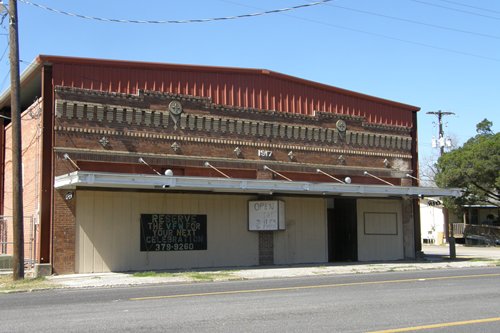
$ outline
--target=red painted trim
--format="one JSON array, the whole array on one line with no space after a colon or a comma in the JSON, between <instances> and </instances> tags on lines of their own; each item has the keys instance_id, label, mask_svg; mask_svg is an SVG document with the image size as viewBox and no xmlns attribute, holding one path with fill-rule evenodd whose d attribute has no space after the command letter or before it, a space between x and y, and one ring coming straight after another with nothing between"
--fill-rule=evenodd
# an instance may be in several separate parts
<instances>
[{"instance_id":1,"label":"red painted trim","mask_svg":"<svg viewBox=\"0 0 500 333\"><path fill-rule=\"evenodd\" d=\"M51 64L57 63L62 64L76 64L98 66L104 66L121 68L145 70L145 69L156 70L189 71L208 73L218 73L249 74L258 75L263 78L275 78L281 81L293 82L320 89L340 94L371 101L405 109L412 112L420 111L419 107L393 101L344 89L288 75L263 69L237 68L229 67L191 65L132 61L114 60L90 58L68 57L45 55L39 55L35 61L44 64L46 63ZM147 89L154 89L152 87Z\"/></svg>"}]
</instances>

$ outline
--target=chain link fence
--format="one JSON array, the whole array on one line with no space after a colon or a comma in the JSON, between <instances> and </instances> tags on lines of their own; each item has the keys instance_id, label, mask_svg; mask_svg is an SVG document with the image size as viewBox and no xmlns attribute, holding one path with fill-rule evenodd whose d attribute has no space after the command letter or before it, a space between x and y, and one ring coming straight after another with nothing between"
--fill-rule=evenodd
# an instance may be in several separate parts
<instances>
[{"instance_id":1,"label":"chain link fence","mask_svg":"<svg viewBox=\"0 0 500 333\"><path fill-rule=\"evenodd\" d=\"M0 269L12 269L12 259L14 246L13 237L13 221L12 216L0 216ZM38 225L34 223L34 219L33 216L24 216L24 256L25 268L32 269L36 261L36 245Z\"/></svg>"}]
</instances>

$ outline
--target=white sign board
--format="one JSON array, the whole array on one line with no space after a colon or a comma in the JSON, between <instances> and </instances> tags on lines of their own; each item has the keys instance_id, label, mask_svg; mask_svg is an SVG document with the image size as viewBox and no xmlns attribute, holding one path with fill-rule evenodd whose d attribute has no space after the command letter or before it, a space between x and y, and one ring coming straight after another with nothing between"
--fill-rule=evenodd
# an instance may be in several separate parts
<instances>
[{"instance_id":1,"label":"white sign board","mask_svg":"<svg viewBox=\"0 0 500 333\"><path fill-rule=\"evenodd\" d=\"M285 221L284 202L277 200L262 200L260 201L249 201L248 205L249 209L249 231L262 231L285 230Z\"/></svg>"}]
</instances>

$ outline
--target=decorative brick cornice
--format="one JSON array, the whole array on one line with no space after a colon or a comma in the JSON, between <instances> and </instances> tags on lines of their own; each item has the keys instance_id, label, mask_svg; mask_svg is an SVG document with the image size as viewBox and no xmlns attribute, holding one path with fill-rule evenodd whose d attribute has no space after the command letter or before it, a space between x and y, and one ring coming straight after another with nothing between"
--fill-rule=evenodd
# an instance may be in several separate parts
<instances>
[{"instance_id":1,"label":"decorative brick cornice","mask_svg":"<svg viewBox=\"0 0 500 333\"><path fill-rule=\"evenodd\" d=\"M63 86L56 86L54 89L55 93L66 93L83 96L94 96L126 100L142 101L143 97L140 95L127 94L112 92L97 90L88 89L71 87Z\"/></svg>"},{"instance_id":2,"label":"decorative brick cornice","mask_svg":"<svg viewBox=\"0 0 500 333\"><path fill-rule=\"evenodd\" d=\"M314 126L263 121L252 119L221 117L211 114L182 113L175 123L174 129L170 128L170 132L175 132L178 125L181 130L193 133L202 132L221 135L228 133L249 138L262 138L300 142L311 144L360 146L360 147L407 151L411 150L412 140L410 136L402 136L383 133L376 133L353 131L340 132L336 129ZM170 116L169 111L127 107L117 105L93 103L57 99L55 104L56 118L71 120L71 119L94 121L101 123L125 123L146 128L169 128ZM150 135L162 135L157 133L150 133Z\"/></svg>"},{"instance_id":3,"label":"decorative brick cornice","mask_svg":"<svg viewBox=\"0 0 500 333\"><path fill-rule=\"evenodd\" d=\"M139 96L144 96L157 98L165 100L171 100L173 99L181 101L186 101L190 102L199 103L208 107L211 105L213 105L211 97L201 97L190 95L170 93L171 92L162 92L146 90L139 90Z\"/></svg>"},{"instance_id":4,"label":"decorative brick cornice","mask_svg":"<svg viewBox=\"0 0 500 333\"><path fill-rule=\"evenodd\" d=\"M368 156L388 157L406 159L412 159L411 154L398 154L389 152L375 151L370 151L358 149L345 149L322 146L309 146L289 144L271 143L251 141L202 137L191 136L171 135L147 132L121 131L106 129L87 128L75 127L55 126L55 131L62 132L91 134L124 137L133 137L147 139L164 140L168 142L174 141L179 142L200 143L219 144L235 146L244 146L267 149L277 149L337 154L347 155Z\"/></svg>"},{"instance_id":5,"label":"decorative brick cornice","mask_svg":"<svg viewBox=\"0 0 500 333\"><path fill-rule=\"evenodd\" d=\"M412 129L408 127L402 126L387 125L374 123L362 122L362 127L364 128L381 131L395 132L408 133L406 134L411 133Z\"/></svg>"},{"instance_id":6,"label":"decorative brick cornice","mask_svg":"<svg viewBox=\"0 0 500 333\"><path fill-rule=\"evenodd\" d=\"M334 121L339 119L348 120L355 122L360 122L363 128L387 131L394 131L406 133L410 133L412 128L404 126L397 126L385 124L380 124L370 123L366 121L366 117L359 115L352 115L340 113L333 113L319 110L315 110L313 115L298 114L286 112L270 111L261 109L237 107L218 104L213 104L211 97L204 97L147 90L139 90L137 95L118 93L71 87L57 86L54 92L68 93L83 96L95 96L134 101L143 101L145 97L151 97L166 100L170 100L175 99L181 101L196 103L208 110L218 112L227 113L231 116L238 115L257 115L267 117L271 119L297 120L318 121L329 119Z\"/></svg>"},{"instance_id":7,"label":"decorative brick cornice","mask_svg":"<svg viewBox=\"0 0 500 333\"><path fill-rule=\"evenodd\" d=\"M353 115L338 113L333 113L322 111L318 111L314 110L314 116L319 119L317 120L331 119L334 121L339 119L356 121L360 122L366 119L364 118L366 117Z\"/></svg>"}]
</instances>

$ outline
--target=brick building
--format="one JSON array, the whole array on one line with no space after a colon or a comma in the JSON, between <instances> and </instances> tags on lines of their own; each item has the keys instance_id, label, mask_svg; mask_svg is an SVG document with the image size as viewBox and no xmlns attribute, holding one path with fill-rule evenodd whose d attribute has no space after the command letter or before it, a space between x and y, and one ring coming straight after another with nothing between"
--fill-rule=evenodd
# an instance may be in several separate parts
<instances>
[{"instance_id":1,"label":"brick building","mask_svg":"<svg viewBox=\"0 0 500 333\"><path fill-rule=\"evenodd\" d=\"M90 272L276 264L321 263L332 261L394 260L414 257L420 249L418 195L454 195L457 191L419 187L407 174L417 177L417 107L377 98L266 70L117 61L50 56L39 56L22 75L23 182L25 213L34 223L33 256L40 271L57 273ZM2 144L1 215L8 216L11 209L10 144L11 130L8 121L2 118ZM9 96L7 91L0 98L0 109L3 115L9 116Z\"/></svg>"}]
</instances>

